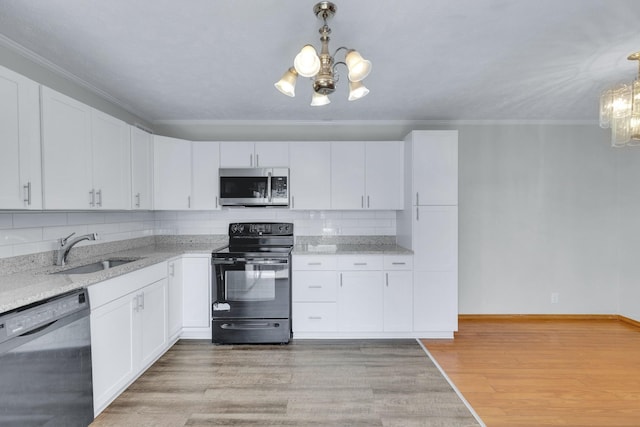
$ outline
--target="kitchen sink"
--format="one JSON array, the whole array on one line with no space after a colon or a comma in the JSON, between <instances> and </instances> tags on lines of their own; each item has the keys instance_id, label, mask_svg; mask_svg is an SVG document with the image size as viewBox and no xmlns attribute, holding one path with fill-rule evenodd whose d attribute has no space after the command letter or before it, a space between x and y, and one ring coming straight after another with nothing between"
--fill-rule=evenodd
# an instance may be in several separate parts
<instances>
[{"instance_id":1,"label":"kitchen sink","mask_svg":"<svg viewBox=\"0 0 640 427\"><path fill-rule=\"evenodd\" d=\"M84 274L96 272L119 266L125 264L138 260L136 259L107 259L80 266L59 271L52 273L53 274Z\"/></svg>"}]
</instances>

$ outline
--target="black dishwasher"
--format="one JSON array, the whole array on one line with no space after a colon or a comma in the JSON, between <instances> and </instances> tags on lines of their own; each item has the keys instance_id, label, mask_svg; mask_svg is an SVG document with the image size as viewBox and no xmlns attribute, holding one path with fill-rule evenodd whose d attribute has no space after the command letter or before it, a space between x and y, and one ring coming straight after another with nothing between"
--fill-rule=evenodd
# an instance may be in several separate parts
<instances>
[{"instance_id":1,"label":"black dishwasher","mask_svg":"<svg viewBox=\"0 0 640 427\"><path fill-rule=\"evenodd\" d=\"M93 403L89 303L86 289L74 291L14 310L0 314L0 425L25 427L38 426L54 426L85 427L93 421Z\"/></svg>"}]
</instances>

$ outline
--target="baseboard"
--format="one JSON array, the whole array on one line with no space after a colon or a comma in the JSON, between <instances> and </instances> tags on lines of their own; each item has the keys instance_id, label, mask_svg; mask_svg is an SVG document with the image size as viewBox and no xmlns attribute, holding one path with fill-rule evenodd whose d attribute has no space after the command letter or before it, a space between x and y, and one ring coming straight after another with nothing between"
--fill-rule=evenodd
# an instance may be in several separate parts
<instances>
[{"instance_id":1,"label":"baseboard","mask_svg":"<svg viewBox=\"0 0 640 427\"><path fill-rule=\"evenodd\" d=\"M458 316L460 321L467 320L504 321L521 321L544 320L552 321L563 320L617 320L640 328L640 321L635 320L624 316L613 314L462 314Z\"/></svg>"}]
</instances>

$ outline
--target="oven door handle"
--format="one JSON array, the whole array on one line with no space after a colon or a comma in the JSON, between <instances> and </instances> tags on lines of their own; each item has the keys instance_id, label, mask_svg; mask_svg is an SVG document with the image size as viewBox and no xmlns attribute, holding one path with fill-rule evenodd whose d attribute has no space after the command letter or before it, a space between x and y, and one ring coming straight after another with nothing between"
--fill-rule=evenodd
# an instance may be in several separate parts
<instances>
[{"instance_id":1,"label":"oven door handle","mask_svg":"<svg viewBox=\"0 0 640 427\"><path fill-rule=\"evenodd\" d=\"M232 265L236 263L236 261L244 262L244 259L226 259L214 258L211 262L215 265Z\"/></svg>"},{"instance_id":2,"label":"oven door handle","mask_svg":"<svg viewBox=\"0 0 640 427\"><path fill-rule=\"evenodd\" d=\"M256 259L247 259L245 264L262 265L284 265L288 264L288 259L265 259L260 258Z\"/></svg>"}]
</instances>

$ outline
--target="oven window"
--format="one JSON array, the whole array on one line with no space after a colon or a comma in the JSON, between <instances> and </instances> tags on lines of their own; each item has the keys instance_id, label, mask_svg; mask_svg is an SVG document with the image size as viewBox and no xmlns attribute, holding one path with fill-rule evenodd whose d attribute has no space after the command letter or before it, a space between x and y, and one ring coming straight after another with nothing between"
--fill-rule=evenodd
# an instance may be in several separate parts
<instances>
[{"instance_id":1,"label":"oven window","mask_svg":"<svg viewBox=\"0 0 640 427\"><path fill-rule=\"evenodd\" d=\"M225 272L226 294L227 300L232 301L271 301L275 299L276 276L276 271L261 269L257 267L247 265L245 270L229 270Z\"/></svg>"},{"instance_id":2,"label":"oven window","mask_svg":"<svg viewBox=\"0 0 640 427\"><path fill-rule=\"evenodd\" d=\"M221 198L267 198L267 177L220 177L221 193Z\"/></svg>"}]
</instances>

